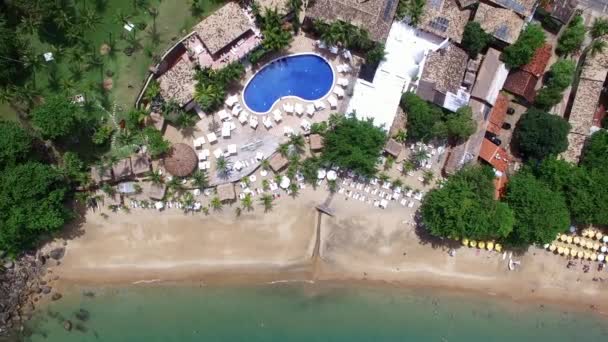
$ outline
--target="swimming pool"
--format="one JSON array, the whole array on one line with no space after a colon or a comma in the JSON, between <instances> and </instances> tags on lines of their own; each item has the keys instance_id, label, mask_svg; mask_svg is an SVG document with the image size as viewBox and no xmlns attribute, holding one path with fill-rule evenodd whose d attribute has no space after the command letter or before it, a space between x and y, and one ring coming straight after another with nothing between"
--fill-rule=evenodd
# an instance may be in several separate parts
<instances>
[{"instance_id":1,"label":"swimming pool","mask_svg":"<svg viewBox=\"0 0 608 342\"><path fill-rule=\"evenodd\" d=\"M296 54L276 59L266 65L255 74L248 82L243 92L243 101L250 111L260 114L270 111L275 102L286 96L295 97L305 101L315 101L327 95L333 85L334 74L329 62L317 54Z\"/></svg>"}]
</instances>

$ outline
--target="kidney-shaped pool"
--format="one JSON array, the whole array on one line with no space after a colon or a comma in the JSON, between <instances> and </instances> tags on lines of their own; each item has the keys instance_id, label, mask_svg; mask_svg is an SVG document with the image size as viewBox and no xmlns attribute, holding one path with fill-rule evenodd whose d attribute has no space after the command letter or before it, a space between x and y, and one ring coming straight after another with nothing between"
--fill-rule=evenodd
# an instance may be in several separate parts
<instances>
[{"instance_id":1,"label":"kidney-shaped pool","mask_svg":"<svg viewBox=\"0 0 608 342\"><path fill-rule=\"evenodd\" d=\"M333 70L327 60L317 54L297 54L283 57L272 61L259 70L249 81L244 89L243 96L244 104L252 111L260 114L268 112L277 101L286 96L292 96L307 101L315 101L325 96L330 91L333 84L334 76Z\"/></svg>"}]
</instances>

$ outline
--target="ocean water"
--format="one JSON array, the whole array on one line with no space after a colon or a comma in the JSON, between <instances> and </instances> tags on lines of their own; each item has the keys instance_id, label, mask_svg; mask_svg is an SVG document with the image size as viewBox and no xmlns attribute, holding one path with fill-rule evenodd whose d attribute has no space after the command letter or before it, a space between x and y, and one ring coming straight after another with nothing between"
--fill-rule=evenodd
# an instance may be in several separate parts
<instances>
[{"instance_id":1,"label":"ocean water","mask_svg":"<svg viewBox=\"0 0 608 342\"><path fill-rule=\"evenodd\" d=\"M608 337L608 320L597 315L570 312L564 308L535 305L520 305L497 299L425 291L378 287L365 287L330 284L279 284L247 287L160 287L139 287L94 289L95 297L84 296L82 291L91 290L76 288L59 301L41 309L28 326L30 334L24 341L110 341L114 342L123 341L270 341L453 341L606 341ZM67 318L74 322L74 328L70 333L64 330L62 320ZM75 313L81 309L87 310L89 317L84 321L78 320Z\"/></svg>"}]
</instances>

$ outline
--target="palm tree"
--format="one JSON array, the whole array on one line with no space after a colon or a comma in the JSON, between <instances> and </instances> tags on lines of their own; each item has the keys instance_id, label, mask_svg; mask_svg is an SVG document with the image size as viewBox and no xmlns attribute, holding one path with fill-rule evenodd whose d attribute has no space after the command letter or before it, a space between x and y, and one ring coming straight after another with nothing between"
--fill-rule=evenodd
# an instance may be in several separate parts
<instances>
[{"instance_id":1,"label":"palm tree","mask_svg":"<svg viewBox=\"0 0 608 342\"><path fill-rule=\"evenodd\" d=\"M407 7L407 11L411 21L410 21L413 26L417 26L419 24L423 14L424 14L425 0L410 0Z\"/></svg>"},{"instance_id":2,"label":"palm tree","mask_svg":"<svg viewBox=\"0 0 608 342\"><path fill-rule=\"evenodd\" d=\"M85 59L87 65L88 65L89 69L98 68L103 68L104 64L103 58L99 55L97 53L93 48L90 53L86 54Z\"/></svg>"},{"instance_id":3,"label":"palm tree","mask_svg":"<svg viewBox=\"0 0 608 342\"><path fill-rule=\"evenodd\" d=\"M249 211L253 210L253 208L252 197L250 193L247 193L243 198L241 201L241 206Z\"/></svg>"},{"instance_id":4,"label":"palm tree","mask_svg":"<svg viewBox=\"0 0 608 342\"><path fill-rule=\"evenodd\" d=\"M219 198L220 197L215 196L211 201L210 204L212 208L216 211L220 211L222 208L222 203Z\"/></svg>"},{"instance_id":5,"label":"palm tree","mask_svg":"<svg viewBox=\"0 0 608 342\"><path fill-rule=\"evenodd\" d=\"M167 181L167 187L174 190L179 191L183 189L182 183L181 179L177 177L173 177L168 183Z\"/></svg>"},{"instance_id":6,"label":"palm tree","mask_svg":"<svg viewBox=\"0 0 608 342\"><path fill-rule=\"evenodd\" d=\"M282 143L284 144L280 144L277 150L283 157L288 157L289 153L289 144L287 143Z\"/></svg>"},{"instance_id":7,"label":"palm tree","mask_svg":"<svg viewBox=\"0 0 608 342\"><path fill-rule=\"evenodd\" d=\"M294 182L292 182L289 186L290 194L293 198L297 197L299 194L299 189L298 185Z\"/></svg>"},{"instance_id":8,"label":"palm tree","mask_svg":"<svg viewBox=\"0 0 608 342\"><path fill-rule=\"evenodd\" d=\"M594 39L599 38L607 34L608 34L608 19L602 18L595 18L592 24L592 26L590 30L591 37Z\"/></svg>"},{"instance_id":9,"label":"palm tree","mask_svg":"<svg viewBox=\"0 0 608 342\"><path fill-rule=\"evenodd\" d=\"M331 179L333 180L328 180L328 188L329 192L333 194L336 193L337 189L337 184L336 180L335 180Z\"/></svg>"},{"instance_id":10,"label":"palm tree","mask_svg":"<svg viewBox=\"0 0 608 342\"><path fill-rule=\"evenodd\" d=\"M384 170L388 170L392 168L394 164L395 160L395 159L392 155L388 155L385 161L384 168Z\"/></svg>"},{"instance_id":11,"label":"palm tree","mask_svg":"<svg viewBox=\"0 0 608 342\"><path fill-rule=\"evenodd\" d=\"M416 168L418 168L422 166L422 162L426 160L429 156L426 151L422 150L418 150L416 151L410 155L410 160Z\"/></svg>"},{"instance_id":12,"label":"palm tree","mask_svg":"<svg viewBox=\"0 0 608 342\"><path fill-rule=\"evenodd\" d=\"M159 185L164 183L164 178L162 174L157 170L156 171L152 171L148 177L147 176L147 180L151 182L152 184Z\"/></svg>"},{"instance_id":13,"label":"palm tree","mask_svg":"<svg viewBox=\"0 0 608 342\"><path fill-rule=\"evenodd\" d=\"M264 194L260 199L260 201L264 207L265 212L267 212L271 210L273 206L273 198L272 196L268 194Z\"/></svg>"},{"instance_id":14,"label":"palm tree","mask_svg":"<svg viewBox=\"0 0 608 342\"><path fill-rule=\"evenodd\" d=\"M390 178L387 174L382 172L378 175L378 179L382 181L383 182L387 182L391 179Z\"/></svg>"},{"instance_id":15,"label":"palm tree","mask_svg":"<svg viewBox=\"0 0 608 342\"><path fill-rule=\"evenodd\" d=\"M220 178L227 179L230 171L230 166L229 162L224 156L220 156L220 158L217 158L216 163L216 168L220 177Z\"/></svg>"},{"instance_id":16,"label":"palm tree","mask_svg":"<svg viewBox=\"0 0 608 342\"><path fill-rule=\"evenodd\" d=\"M67 29L72 26L74 21L70 14L65 8L58 6L55 10L53 14L53 21L57 27L63 30Z\"/></svg>"},{"instance_id":17,"label":"palm tree","mask_svg":"<svg viewBox=\"0 0 608 342\"><path fill-rule=\"evenodd\" d=\"M293 134L295 135L291 135L289 142L291 146L293 146L298 154L300 154L304 151L305 141L303 136L299 134L297 135Z\"/></svg>"},{"instance_id":18,"label":"palm tree","mask_svg":"<svg viewBox=\"0 0 608 342\"><path fill-rule=\"evenodd\" d=\"M148 11L153 20L151 29L148 32L152 42L155 46L159 44L160 42L160 35L157 29L156 23L156 19L159 13L157 8L153 7L149 7Z\"/></svg>"},{"instance_id":19,"label":"palm tree","mask_svg":"<svg viewBox=\"0 0 608 342\"><path fill-rule=\"evenodd\" d=\"M29 82L24 85L20 87L13 87L13 99L25 106L28 109L32 108L36 99L40 94L39 90L36 88L32 82Z\"/></svg>"},{"instance_id":20,"label":"palm tree","mask_svg":"<svg viewBox=\"0 0 608 342\"><path fill-rule=\"evenodd\" d=\"M0 87L0 103L8 103L13 100L14 96L14 88L12 87Z\"/></svg>"},{"instance_id":21,"label":"palm tree","mask_svg":"<svg viewBox=\"0 0 608 342\"><path fill-rule=\"evenodd\" d=\"M29 49L22 55L21 60L25 68L30 70L32 73L32 80L34 87L36 84L36 76L37 72L40 68L44 66L41 56L37 52Z\"/></svg>"},{"instance_id":22,"label":"palm tree","mask_svg":"<svg viewBox=\"0 0 608 342\"><path fill-rule=\"evenodd\" d=\"M586 52L590 54L593 58L596 54L603 53L607 45L606 41L602 40L593 40L590 44L586 49Z\"/></svg>"},{"instance_id":23,"label":"palm tree","mask_svg":"<svg viewBox=\"0 0 608 342\"><path fill-rule=\"evenodd\" d=\"M149 5L149 1L147 0L132 0L133 8L134 11L136 12L141 9L146 7Z\"/></svg>"},{"instance_id":24,"label":"palm tree","mask_svg":"<svg viewBox=\"0 0 608 342\"><path fill-rule=\"evenodd\" d=\"M266 159L262 160L261 164L261 168L264 170L268 171L270 168L270 164L268 160L269 159Z\"/></svg>"},{"instance_id":25,"label":"palm tree","mask_svg":"<svg viewBox=\"0 0 608 342\"><path fill-rule=\"evenodd\" d=\"M236 207L235 209L235 213L236 217L240 217L242 213L242 208L240 207Z\"/></svg>"},{"instance_id":26,"label":"palm tree","mask_svg":"<svg viewBox=\"0 0 608 342\"><path fill-rule=\"evenodd\" d=\"M423 184L425 185L429 185L432 181L434 179L434 175L432 171L428 170L425 170L423 174Z\"/></svg>"},{"instance_id":27,"label":"palm tree","mask_svg":"<svg viewBox=\"0 0 608 342\"><path fill-rule=\"evenodd\" d=\"M394 135L395 142L396 141L400 143L405 143L405 142L407 139L407 135L405 131L401 129Z\"/></svg>"},{"instance_id":28,"label":"palm tree","mask_svg":"<svg viewBox=\"0 0 608 342\"><path fill-rule=\"evenodd\" d=\"M119 24L122 25L123 25L127 23L131 16L125 13L120 9L119 9L114 16L114 21Z\"/></svg>"},{"instance_id":29,"label":"palm tree","mask_svg":"<svg viewBox=\"0 0 608 342\"><path fill-rule=\"evenodd\" d=\"M262 182L262 188L264 191L268 191L270 188L270 184L268 180L267 179L263 179Z\"/></svg>"},{"instance_id":30,"label":"palm tree","mask_svg":"<svg viewBox=\"0 0 608 342\"><path fill-rule=\"evenodd\" d=\"M40 18L36 15L31 15L29 16L24 16L21 20L21 22L19 26L20 31L31 35L35 33L38 29L42 23L41 18Z\"/></svg>"},{"instance_id":31,"label":"palm tree","mask_svg":"<svg viewBox=\"0 0 608 342\"><path fill-rule=\"evenodd\" d=\"M193 194L190 192L186 192L182 197L181 202L182 206L183 206L185 211L189 210L194 206L195 200Z\"/></svg>"},{"instance_id":32,"label":"palm tree","mask_svg":"<svg viewBox=\"0 0 608 342\"><path fill-rule=\"evenodd\" d=\"M69 93L73 90L75 89L76 85L72 78L64 78L60 80L60 85L61 89L67 93Z\"/></svg>"},{"instance_id":33,"label":"palm tree","mask_svg":"<svg viewBox=\"0 0 608 342\"><path fill-rule=\"evenodd\" d=\"M101 19L94 9L87 9L83 14L81 19L81 23L85 29L90 30L92 30L97 24L101 23Z\"/></svg>"},{"instance_id":34,"label":"palm tree","mask_svg":"<svg viewBox=\"0 0 608 342\"><path fill-rule=\"evenodd\" d=\"M206 171L204 170L198 170L193 173L192 178L192 182L196 187L200 189L205 188L209 186L208 176Z\"/></svg>"},{"instance_id":35,"label":"palm tree","mask_svg":"<svg viewBox=\"0 0 608 342\"><path fill-rule=\"evenodd\" d=\"M204 214L205 215L209 215L209 208L207 207L202 207L202 211Z\"/></svg>"},{"instance_id":36,"label":"palm tree","mask_svg":"<svg viewBox=\"0 0 608 342\"><path fill-rule=\"evenodd\" d=\"M401 187L403 185L403 181L402 183L401 179L397 178L398 179L394 179L392 182L393 189L395 189Z\"/></svg>"}]
</instances>

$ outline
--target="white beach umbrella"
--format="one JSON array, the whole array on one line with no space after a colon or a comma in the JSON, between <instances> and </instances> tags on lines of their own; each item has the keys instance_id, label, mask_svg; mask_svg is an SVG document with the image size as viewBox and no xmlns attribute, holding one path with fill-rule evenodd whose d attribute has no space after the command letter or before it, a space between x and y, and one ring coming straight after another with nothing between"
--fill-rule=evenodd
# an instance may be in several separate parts
<instances>
[{"instance_id":1,"label":"white beach umbrella","mask_svg":"<svg viewBox=\"0 0 608 342\"><path fill-rule=\"evenodd\" d=\"M605 246L601 246L601 251L602 253L606 253L608 251L608 247Z\"/></svg>"},{"instance_id":2,"label":"white beach umbrella","mask_svg":"<svg viewBox=\"0 0 608 342\"><path fill-rule=\"evenodd\" d=\"M605 256L604 254L600 254L597 256L597 260L599 261L603 261L605 260Z\"/></svg>"},{"instance_id":3,"label":"white beach umbrella","mask_svg":"<svg viewBox=\"0 0 608 342\"><path fill-rule=\"evenodd\" d=\"M291 182L289 178L285 176L283 176L280 183L280 187L284 189L286 189L290 186Z\"/></svg>"},{"instance_id":4,"label":"white beach umbrella","mask_svg":"<svg viewBox=\"0 0 608 342\"><path fill-rule=\"evenodd\" d=\"M317 178L320 179L324 179L326 176L326 170L324 169L319 169L317 173Z\"/></svg>"},{"instance_id":5,"label":"white beach umbrella","mask_svg":"<svg viewBox=\"0 0 608 342\"><path fill-rule=\"evenodd\" d=\"M331 170L327 172L327 179L330 180L335 180L337 179L337 175L336 171L332 170Z\"/></svg>"},{"instance_id":6,"label":"white beach umbrella","mask_svg":"<svg viewBox=\"0 0 608 342\"><path fill-rule=\"evenodd\" d=\"M608 243L608 236L604 236L603 238L603 242L606 243Z\"/></svg>"}]
</instances>

